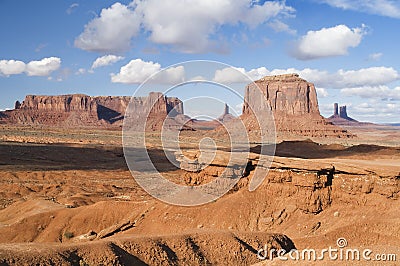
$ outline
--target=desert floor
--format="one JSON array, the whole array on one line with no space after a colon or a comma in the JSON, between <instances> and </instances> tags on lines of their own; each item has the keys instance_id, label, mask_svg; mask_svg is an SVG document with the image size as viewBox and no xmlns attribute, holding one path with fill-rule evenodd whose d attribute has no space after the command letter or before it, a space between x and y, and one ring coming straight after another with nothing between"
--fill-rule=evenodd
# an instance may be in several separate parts
<instances>
[{"instance_id":1,"label":"desert floor","mask_svg":"<svg viewBox=\"0 0 400 266\"><path fill-rule=\"evenodd\" d=\"M347 128L359 136L350 140L320 140L321 145L309 140L282 142L276 145L276 153L266 179L255 191L250 192L248 186L253 173L241 179L229 193L208 204L192 207L174 206L153 198L136 183L126 164L121 143L121 132L89 129L66 130L43 128L2 126L0 137L0 265L260 265L282 265L296 263L290 260L283 262L278 258L261 261L256 253L266 246L270 249L302 250L308 248L319 250L330 247L337 248L337 239L346 238L348 248L371 249L374 254L397 254L397 264L400 260L400 130L391 127L373 128ZM216 177L224 164L210 166L201 173L190 173L170 166L161 152L158 134L148 134L149 147L153 150L151 156L160 171L173 182L190 185L198 185ZM316 178L318 170L335 168L332 184L326 184ZM183 132L181 138L192 144L205 134L198 132ZM365 265L366 261L331 261L325 257L324 264ZM259 152L259 145L253 144L250 156L256 160ZM381 265L396 265L395 261L385 261ZM298 261L297 264L309 265L311 261ZM195 146L188 145L185 149L189 151ZM369 261L372 266L378 261Z\"/></svg>"}]
</instances>

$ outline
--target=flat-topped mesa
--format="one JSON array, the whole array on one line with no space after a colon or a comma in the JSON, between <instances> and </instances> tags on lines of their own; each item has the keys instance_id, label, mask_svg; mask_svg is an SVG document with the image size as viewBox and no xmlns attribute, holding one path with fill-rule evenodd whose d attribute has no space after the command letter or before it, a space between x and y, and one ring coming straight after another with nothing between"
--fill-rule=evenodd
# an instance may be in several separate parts
<instances>
[{"instance_id":1,"label":"flat-topped mesa","mask_svg":"<svg viewBox=\"0 0 400 266\"><path fill-rule=\"evenodd\" d=\"M246 86L245 93L245 100L243 108L243 114L250 114L251 111L249 105L255 110L264 108L264 103L259 100L259 96L256 92L257 87L262 91L271 110L275 114L280 116L285 115L295 116L307 114L320 115L318 107L317 96L314 84L301 79L298 74L284 74L286 75L267 76Z\"/></svg>"},{"instance_id":2,"label":"flat-topped mesa","mask_svg":"<svg viewBox=\"0 0 400 266\"><path fill-rule=\"evenodd\" d=\"M320 114L319 110L316 90L314 84L300 78L298 74L286 74L284 75L266 76L246 86L243 107L243 119L247 119L247 124L250 131L254 129L254 125L252 115L253 111L267 110L269 109L274 117L276 129L277 137L282 140L299 136L314 137L318 138L325 137L351 137L352 135L345 130L333 125L325 120ZM260 90L264 96L264 100L260 95L258 90Z\"/></svg>"},{"instance_id":3,"label":"flat-topped mesa","mask_svg":"<svg viewBox=\"0 0 400 266\"><path fill-rule=\"evenodd\" d=\"M49 96L41 95L27 95L22 103L16 103L14 110L4 112L0 122L3 123L33 125L46 125L66 127L72 127L79 126L88 127L95 126L114 127L116 126L121 127L125 112L130 102L131 97L127 96L97 96L93 97L81 94ZM132 104L130 106L138 116L150 112L149 117L155 117L159 118L166 117L172 110L172 117L183 113L183 104L177 97L169 98L160 93L151 93L146 97L138 97L132 98Z\"/></svg>"},{"instance_id":4,"label":"flat-topped mesa","mask_svg":"<svg viewBox=\"0 0 400 266\"><path fill-rule=\"evenodd\" d=\"M71 95L45 96L46 95L27 95L22 103L18 109L27 110L59 112L84 111L96 111L97 103L93 101L92 97L82 94L73 94Z\"/></svg>"},{"instance_id":5,"label":"flat-topped mesa","mask_svg":"<svg viewBox=\"0 0 400 266\"><path fill-rule=\"evenodd\" d=\"M265 81L274 81L289 82L302 81L306 82L304 79L300 78L298 74L296 73L291 73L287 74L276 75L270 76L266 76L254 82L259 83Z\"/></svg>"}]
</instances>

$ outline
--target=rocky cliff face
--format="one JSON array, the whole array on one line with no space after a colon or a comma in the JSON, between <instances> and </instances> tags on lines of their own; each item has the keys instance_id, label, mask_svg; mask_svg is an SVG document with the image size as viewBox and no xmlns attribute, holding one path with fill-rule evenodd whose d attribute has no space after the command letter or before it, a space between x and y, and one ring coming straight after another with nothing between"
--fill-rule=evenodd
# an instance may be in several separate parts
<instances>
[{"instance_id":1,"label":"rocky cliff face","mask_svg":"<svg viewBox=\"0 0 400 266\"><path fill-rule=\"evenodd\" d=\"M174 97L166 97L162 95L162 93L155 92L151 92L148 97L136 97L132 99L132 103L130 107L131 108L130 112L138 117L148 114L151 116L158 116L162 115L164 117L171 112L170 116L175 116L179 114L183 114L183 103L178 98Z\"/></svg>"},{"instance_id":2,"label":"rocky cliff face","mask_svg":"<svg viewBox=\"0 0 400 266\"><path fill-rule=\"evenodd\" d=\"M339 112L340 117L344 118L348 118L347 111L347 106L341 106L340 109L340 114Z\"/></svg>"},{"instance_id":3,"label":"rocky cliff face","mask_svg":"<svg viewBox=\"0 0 400 266\"><path fill-rule=\"evenodd\" d=\"M250 84L245 88L245 96L243 108L243 118L251 131L255 124L253 120L252 111L267 109L271 110L274 117L278 139L284 140L295 136L318 137L351 137L351 134L344 130L329 123L321 116L319 111L316 91L314 85L299 77L299 74L285 74L287 75L269 76L265 77ZM261 100L257 93L258 88L261 90L265 97Z\"/></svg>"},{"instance_id":4,"label":"rocky cliff face","mask_svg":"<svg viewBox=\"0 0 400 266\"><path fill-rule=\"evenodd\" d=\"M27 95L22 103L18 109L42 111L57 112L85 111L96 111L97 105L95 101L90 96L77 94L75 95L46 96Z\"/></svg>"},{"instance_id":5,"label":"rocky cliff face","mask_svg":"<svg viewBox=\"0 0 400 266\"><path fill-rule=\"evenodd\" d=\"M124 96L99 96L93 97L81 94L75 94L71 95L47 96L28 95L23 102L16 104L16 109L4 112L0 119L2 123L7 123L31 125L50 125L66 127L87 126L120 127L125 114L125 111L132 97ZM150 115L157 117L165 117L173 109L174 115L183 114L183 106L181 101L177 98L168 98L159 93L151 93L146 97L137 97L133 99L131 106L137 115L142 114L152 108Z\"/></svg>"},{"instance_id":6,"label":"rocky cliff face","mask_svg":"<svg viewBox=\"0 0 400 266\"><path fill-rule=\"evenodd\" d=\"M245 91L245 100L243 110L243 114L250 114L249 103L251 103L252 108L255 109L265 108L264 103L260 101L254 92L255 92L257 86L261 89L272 112L277 115L282 116L295 116L307 114L319 115L318 105L316 91L314 85L302 79L296 74L286 74L288 75L268 76L248 85Z\"/></svg>"}]
</instances>

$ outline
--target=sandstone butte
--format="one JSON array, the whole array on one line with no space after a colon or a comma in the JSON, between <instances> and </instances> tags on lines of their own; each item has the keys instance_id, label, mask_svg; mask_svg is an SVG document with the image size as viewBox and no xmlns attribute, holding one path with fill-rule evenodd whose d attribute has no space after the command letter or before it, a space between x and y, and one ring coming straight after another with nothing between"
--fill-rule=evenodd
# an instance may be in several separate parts
<instances>
[{"instance_id":1,"label":"sandstone butte","mask_svg":"<svg viewBox=\"0 0 400 266\"><path fill-rule=\"evenodd\" d=\"M332 137L335 138L348 138L354 136L341 128L332 124L320 115L318 104L317 95L314 84L300 78L298 74L284 74L286 75L267 76L247 85L245 91L242 120L244 120L248 128L257 128L252 111L256 111L265 108L269 108L274 117L277 136L281 139L286 139L295 136L302 136L320 138ZM262 91L265 101L260 101L257 92L258 88Z\"/></svg>"},{"instance_id":2,"label":"sandstone butte","mask_svg":"<svg viewBox=\"0 0 400 266\"><path fill-rule=\"evenodd\" d=\"M324 119L319 112L316 90L313 84L302 79L296 74L285 74L287 75L267 76L246 86L243 113L241 117L249 131L254 130L257 126L249 106L253 109L269 108L273 115L278 138L283 139L299 136L322 138L326 137L343 138L353 137L350 133ZM17 101L14 110L0 112L0 124L42 125L49 126L59 126L64 128L81 127L121 128L127 106L130 100L129 96L99 96L93 97L81 94L72 94L74 95L45 96L28 95L22 103ZM184 115L183 105L182 101L175 97L168 97L156 92L152 92L146 97L134 97L130 114L140 116L148 112L153 105L149 118L152 122L151 129L159 129L158 124L162 125L161 121L173 110L174 116ZM266 102L262 102L255 92L259 87L262 91ZM224 117L230 112L225 108Z\"/></svg>"}]
</instances>

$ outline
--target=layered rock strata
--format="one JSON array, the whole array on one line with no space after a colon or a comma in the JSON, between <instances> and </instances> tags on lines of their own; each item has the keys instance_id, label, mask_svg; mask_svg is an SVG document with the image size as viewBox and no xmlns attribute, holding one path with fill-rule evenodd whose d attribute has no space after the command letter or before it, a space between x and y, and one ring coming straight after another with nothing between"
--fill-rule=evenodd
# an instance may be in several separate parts
<instances>
[{"instance_id":1,"label":"layered rock strata","mask_svg":"<svg viewBox=\"0 0 400 266\"><path fill-rule=\"evenodd\" d=\"M300 78L298 74L285 74L287 75L268 76L254 82L246 86L242 118L249 129L254 130L257 126L253 112L257 112L261 110L270 110L274 119L278 138L283 139L294 136L347 138L353 136L350 133L326 121L320 114L318 106L317 96L314 84ZM257 90L261 90L264 96L261 100Z\"/></svg>"},{"instance_id":2,"label":"layered rock strata","mask_svg":"<svg viewBox=\"0 0 400 266\"><path fill-rule=\"evenodd\" d=\"M0 118L0 122L8 124L37 125L44 125L68 127L85 126L93 126L120 127L124 118L126 109L130 103L131 97L125 96L99 96L93 97L81 94L75 94L71 95L47 96L28 95L22 103L16 102L15 109L3 112ZM166 97L159 93L151 93L146 97L138 97L132 98L132 102L130 106L134 114L140 116L149 113L149 117L165 118L171 111L170 116L176 116L183 113L183 104L178 98L172 97Z\"/></svg>"}]
</instances>

